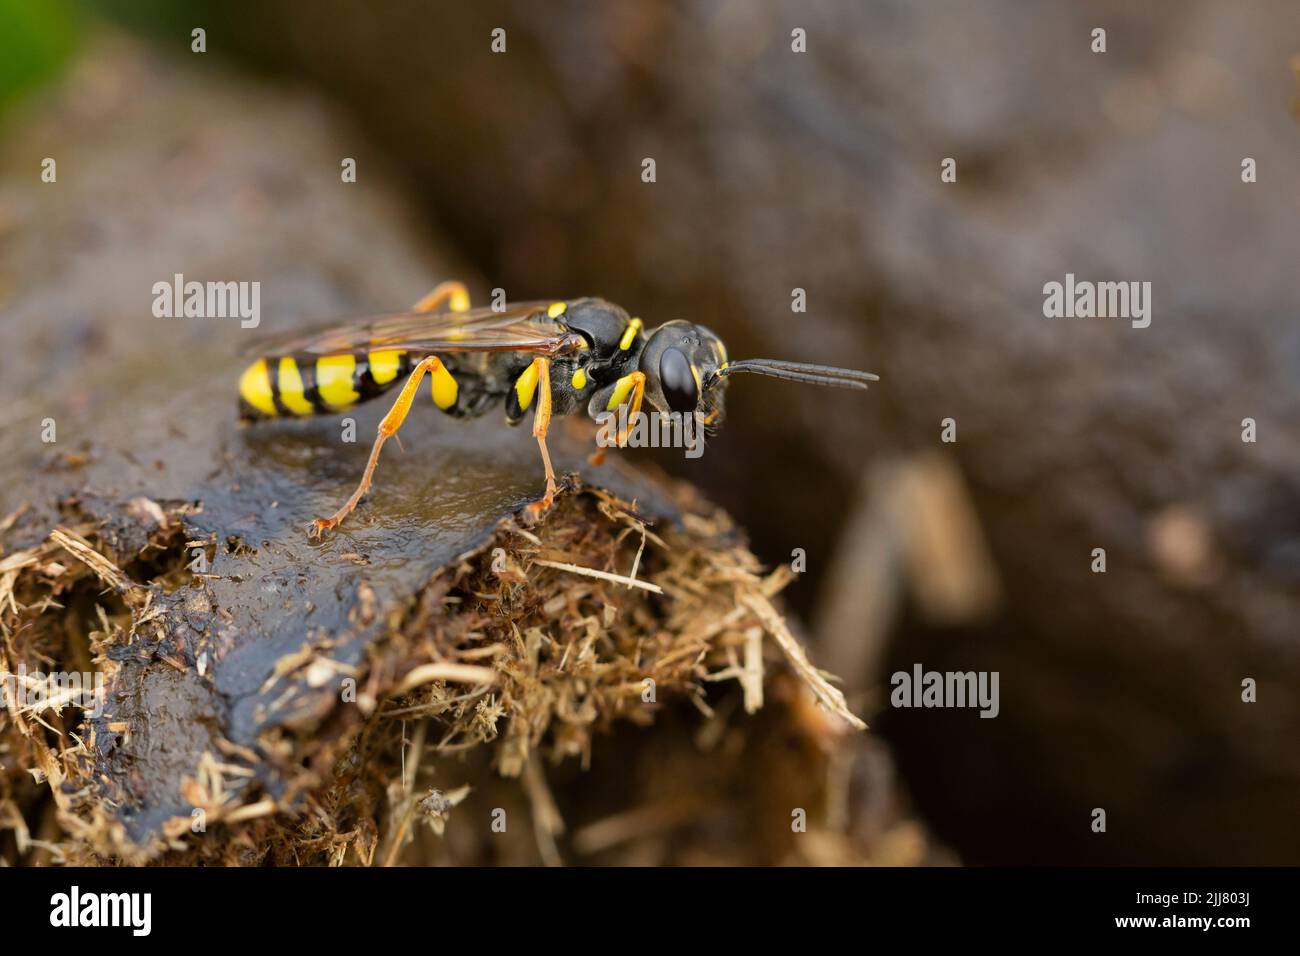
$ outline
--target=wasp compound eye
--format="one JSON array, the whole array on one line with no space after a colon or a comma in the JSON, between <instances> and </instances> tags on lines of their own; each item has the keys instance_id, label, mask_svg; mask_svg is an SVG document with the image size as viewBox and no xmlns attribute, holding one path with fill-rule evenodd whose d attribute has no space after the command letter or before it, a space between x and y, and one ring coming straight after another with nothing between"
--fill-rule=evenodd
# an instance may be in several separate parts
<instances>
[{"instance_id":1,"label":"wasp compound eye","mask_svg":"<svg viewBox=\"0 0 1300 956\"><path fill-rule=\"evenodd\" d=\"M659 374L662 391L672 411L684 414L693 412L697 406L698 396L698 388L688 360L683 352L675 348L667 348L662 355L659 364Z\"/></svg>"}]
</instances>

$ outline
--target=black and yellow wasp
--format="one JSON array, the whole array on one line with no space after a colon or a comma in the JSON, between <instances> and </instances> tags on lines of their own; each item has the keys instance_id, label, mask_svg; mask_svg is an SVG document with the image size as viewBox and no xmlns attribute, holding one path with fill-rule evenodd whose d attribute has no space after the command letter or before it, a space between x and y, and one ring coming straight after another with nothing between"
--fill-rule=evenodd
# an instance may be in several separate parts
<instances>
[{"instance_id":1,"label":"black and yellow wasp","mask_svg":"<svg viewBox=\"0 0 1300 956\"><path fill-rule=\"evenodd\" d=\"M444 281L407 312L357 321L261 345L261 357L245 370L238 384L242 419L339 413L403 383L396 401L381 422L363 476L352 496L332 517L314 520L309 533L317 538L352 512L370 487L382 446L403 425L423 376L431 376L433 403L455 417L478 416L504 399L507 422L517 425L535 404L532 432L539 445L546 478L546 494L532 509L549 509L557 485L545 442L551 417L587 410L593 418L627 408L623 422L634 421L644 401L657 411L696 415L710 431L722 423L724 387L729 376L743 371L812 384L862 389L878 377L861 371L770 360L729 361L723 342L705 326L672 320L650 331L620 307L595 297L472 310L464 284ZM626 444L626 427L620 427L616 444Z\"/></svg>"}]
</instances>

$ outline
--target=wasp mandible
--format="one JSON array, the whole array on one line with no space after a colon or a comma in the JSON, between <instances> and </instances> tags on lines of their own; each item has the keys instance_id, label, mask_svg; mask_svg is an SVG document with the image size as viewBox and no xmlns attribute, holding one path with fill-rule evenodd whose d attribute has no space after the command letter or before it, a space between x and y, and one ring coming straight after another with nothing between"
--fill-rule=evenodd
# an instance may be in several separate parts
<instances>
[{"instance_id":1,"label":"wasp mandible","mask_svg":"<svg viewBox=\"0 0 1300 956\"><path fill-rule=\"evenodd\" d=\"M477 417L504 400L507 423L515 426L534 408L532 432L538 443L546 478L545 497L529 507L538 513L550 508L557 486L546 443L551 417L585 411L593 418L626 408L625 422L634 421L644 403L663 413L698 414L706 429L713 432L722 423L724 390L729 376L744 372L818 385L863 389L878 376L855 370L763 359L730 361L721 338L702 325L676 320L649 330L619 306L597 298L509 305L502 309L471 309L467 289L461 282L443 282L405 313L359 320L261 345L262 356L244 371L239 383L241 419L341 413L402 383L398 398L380 423L362 478L348 501L333 516L314 520L308 534L319 537L345 520L370 488L382 447L402 427L424 375L430 375L433 404L453 417ZM620 425L615 444L626 445L626 426Z\"/></svg>"}]
</instances>

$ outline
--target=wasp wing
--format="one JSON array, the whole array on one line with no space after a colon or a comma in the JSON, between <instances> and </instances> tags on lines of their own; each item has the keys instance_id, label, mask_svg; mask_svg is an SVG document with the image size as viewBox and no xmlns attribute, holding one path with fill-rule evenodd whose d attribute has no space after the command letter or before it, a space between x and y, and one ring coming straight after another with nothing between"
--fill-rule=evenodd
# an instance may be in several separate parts
<instances>
[{"instance_id":1,"label":"wasp wing","mask_svg":"<svg viewBox=\"0 0 1300 956\"><path fill-rule=\"evenodd\" d=\"M547 316L547 303L525 303L499 311L483 308L460 312L407 312L364 318L251 343L248 350L261 355L307 354L324 356L350 353L365 349L392 348L418 354L453 352L520 351L552 356L575 344L575 334Z\"/></svg>"}]
</instances>

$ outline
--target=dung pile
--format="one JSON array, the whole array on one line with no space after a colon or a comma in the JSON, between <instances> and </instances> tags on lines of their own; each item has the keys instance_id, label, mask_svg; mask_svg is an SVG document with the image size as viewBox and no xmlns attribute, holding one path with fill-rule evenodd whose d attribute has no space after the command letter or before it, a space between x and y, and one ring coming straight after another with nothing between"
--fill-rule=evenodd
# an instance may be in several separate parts
<instances>
[{"instance_id":1,"label":"dung pile","mask_svg":"<svg viewBox=\"0 0 1300 956\"><path fill-rule=\"evenodd\" d=\"M863 776L866 744L838 691L810 665L774 602L790 572L763 573L726 516L680 485L671 489L680 520L650 525L632 504L596 487L569 491L538 527L507 515L480 545L437 569L410 599L384 606L366 593L367 557L349 554L359 583L352 623L370 635L355 662L333 651L349 641L318 636L274 661L261 686L265 702L256 738L242 737L238 704L221 694L219 674L229 656L208 577L191 571L193 507L135 500L128 521L65 524L37 545L0 558L4 667L11 674L94 668L105 680L104 712L80 724L81 710L52 694L25 708L9 682L0 727L5 769L0 776L0 847L8 862L140 862L252 864L814 862L913 861L926 851L922 837ZM293 710L293 720L270 720L277 708Z\"/></svg>"}]
</instances>

